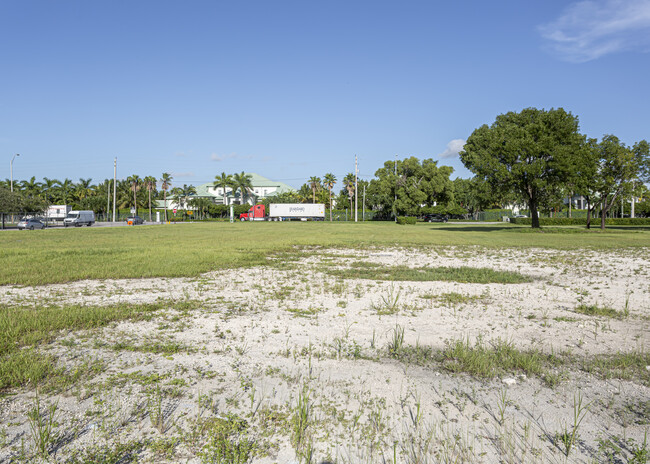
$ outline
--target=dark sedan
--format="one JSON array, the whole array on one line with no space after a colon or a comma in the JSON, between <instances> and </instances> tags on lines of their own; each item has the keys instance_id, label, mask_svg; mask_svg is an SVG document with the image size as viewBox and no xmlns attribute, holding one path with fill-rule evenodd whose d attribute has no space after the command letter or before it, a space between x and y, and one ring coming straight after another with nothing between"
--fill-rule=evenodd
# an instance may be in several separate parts
<instances>
[{"instance_id":1,"label":"dark sedan","mask_svg":"<svg viewBox=\"0 0 650 464\"><path fill-rule=\"evenodd\" d=\"M448 218L446 215L438 214L428 214L423 217L423 221L426 222L445 222L445 224L448 220Z\"/></svg>"},{"instance_id":2,"label":"dark sedan","mask_svg":"<svg viewBox=\"0 0 650 464\"><path fill-rule=\"evenodd\" d=\"M144 224L145 221L143 219L138 216L132 216L127 218L127 224L130 225L139 225Z\"/></svg>"}]
</instances>

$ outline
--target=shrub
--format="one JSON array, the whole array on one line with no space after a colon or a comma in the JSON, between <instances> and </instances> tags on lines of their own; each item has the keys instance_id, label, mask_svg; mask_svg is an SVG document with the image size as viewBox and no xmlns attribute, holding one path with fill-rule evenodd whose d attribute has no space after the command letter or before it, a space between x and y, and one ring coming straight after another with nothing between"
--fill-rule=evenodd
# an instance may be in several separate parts
<instances>
[{"instance_id":1,"label":"shrub","mask_svg":"<svg viewBox=\"0 0 650 464\"><path fill-rule=\"evenodd\" d=\"M586 218L539 218L540 226L580 225L586 225ZM650 225L650 218L608 218L604 221L606 225ZM531 225L532 219L530 218L511 218L510 222L515 224L524 225ZM591 223L592 226L598 226L601 220L600 217L593 217Z\"/></svg>"},{"instance_id":2,"label":"shrub","mask_svg":"<svg viewBox=\"0 0 650 464\"><path fill-rule=\"evenodd\" d=\"M418 218L414 217L398 216L397 219L397 223L401 225L412 225L416 224Z\"/></svg>"}]
</instances>

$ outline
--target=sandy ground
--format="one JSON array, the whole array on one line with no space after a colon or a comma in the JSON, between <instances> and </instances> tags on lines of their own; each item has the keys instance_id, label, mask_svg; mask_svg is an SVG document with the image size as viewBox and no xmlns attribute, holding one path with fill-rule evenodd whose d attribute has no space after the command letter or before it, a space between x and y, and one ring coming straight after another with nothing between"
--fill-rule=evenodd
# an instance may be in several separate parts
<instances>
[{"instance_id":1,"label":"sandy ground","mask_svg":"<svg viewBox=\"0 0 650 464\"><path fill-rule=\"evenodd\" d=\"M136 456L143 462L202 462L220 462L208 457L209 432L196 425L232 414L247 421L248 428L237 435L255 441L259 451L252 462L269 463L307 462L306 451L312 445L315 462L472 462L609 462L624 462L640 449L650 422L650 392L647 375L633 375L627 380L607 378L577 368L581 361L612 354L648 352L650 340L650 287L648 250L615 251L499 250L441 248L437 249L307 250L295 260L280 259L266 267L213 272L197 278L88 281L38 287L0 287L3 302L17 307L43 303L97 305L164 302L170 307L149 321L117 323L91 332L62 334L57 341L43 348L71 368L82 361L102 360L102 372L58 394L41 394L43 404L56 403L57 436L49 459L62 462L96 447L147 440L147 448ZM440 362L416 363L390 357L388 346L402 328L406 347L438 351L457 339L483 343L506 342L519 349L558 354L575 362L548 368L548 379L509 371L483 380L450 371ZM327 269L344 268L358 262L411 267L466 266L515 271L533 278L533 282L517 284L475 284L452 282L391 282L329 276ZM16 390L0 398L0 463L29 455L33 442L27 412L35 405L34 390ZM297 445L294 418L302 397L309 406L308 424L304 429L306 445ZM578 400L582 398L584 416L568 458L560 434L572 430ZM621 319L575 313L580 304L606 306L630 315ZM178 349L159 353L146 349L158 343Z\"/></svg>"}]
</instances>

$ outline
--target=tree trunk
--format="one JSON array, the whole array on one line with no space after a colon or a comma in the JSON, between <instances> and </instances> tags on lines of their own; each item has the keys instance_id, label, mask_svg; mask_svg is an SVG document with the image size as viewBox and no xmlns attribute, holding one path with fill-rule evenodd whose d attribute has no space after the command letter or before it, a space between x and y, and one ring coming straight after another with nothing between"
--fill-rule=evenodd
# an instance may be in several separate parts
<instances>
[{"instance_id":1,"label":"tree trunk","mask_svg":"<svg viewBox=\"0 0 650 464\"><path fill-rule=\"evenodd\" d=\"M603 199L601 205L601 230L605 230L605 222L607 210L607 203L606 199Z\"/></svg>"},{"instance_id":2,"label":"tree trunk","mask_svg":"<svg viewBox=\"0 0 650 464\"><path fill-rule=\"evenodd\" d=\"M587 199L587 221L586 228L589 229L590 229L591 217L592 211L591 207L591 203L589 199Z\"/></svg>"},{"instance_id":3,"label":"tree trunk","mask_svg":"<svg viewBox=\"0 0 650 464\"><path fill-rule=\"evenodd\" d=\"M164 212L165 222L167 222L167 207L166 194L166 190L164 190L164 199L165 207Z\"/></svg>"},{"instance_id":4,"label":"tree trunk","mask_svg":"<svg viewBox=\"0 0 650 464\"><path fill-rule=\"evenodd\" d=\"M152 222L152 218L151 203L151 191L150 188L148 193L149 195L149 221Z\"/></svg>"},{"instance_id":5,"label":"tree trunk","mask_svg":"<svg viewBox=\"0 0 650 464\"><path fill-rule=\"evenodd\" d=\"M537 206L536 202L530 200L529 205L531 217L532 228L540 228Z\"/></svg>"},{"instance_id":6,"label":"tree trunk","mask_svg":"<svg viewBox=\"0 0 650 464\"><path fill-rule=\"evenodd\" d=\"M330 218L330 222L332 222L332 202L331 191L331 187L329 190L329 208Z\"/></svg>"}]
</instances>

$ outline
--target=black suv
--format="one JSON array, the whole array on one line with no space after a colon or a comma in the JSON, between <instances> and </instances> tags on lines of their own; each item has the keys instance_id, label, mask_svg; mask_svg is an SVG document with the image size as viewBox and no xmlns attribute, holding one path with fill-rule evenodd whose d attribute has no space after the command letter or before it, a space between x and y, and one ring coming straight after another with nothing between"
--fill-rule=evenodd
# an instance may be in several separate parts
<instances>
[{"instance_id":1,"label":"black suv","mask_svg":"<svg viewBox=\"0 0 650 464\"><path fill-rule=\"evenodd\" d=\"M426 222L445 222L445 224L448 220L448 218L446 215L438 214L427 214L423 216L423 221Z\"/></svg>"}]
</instances>

